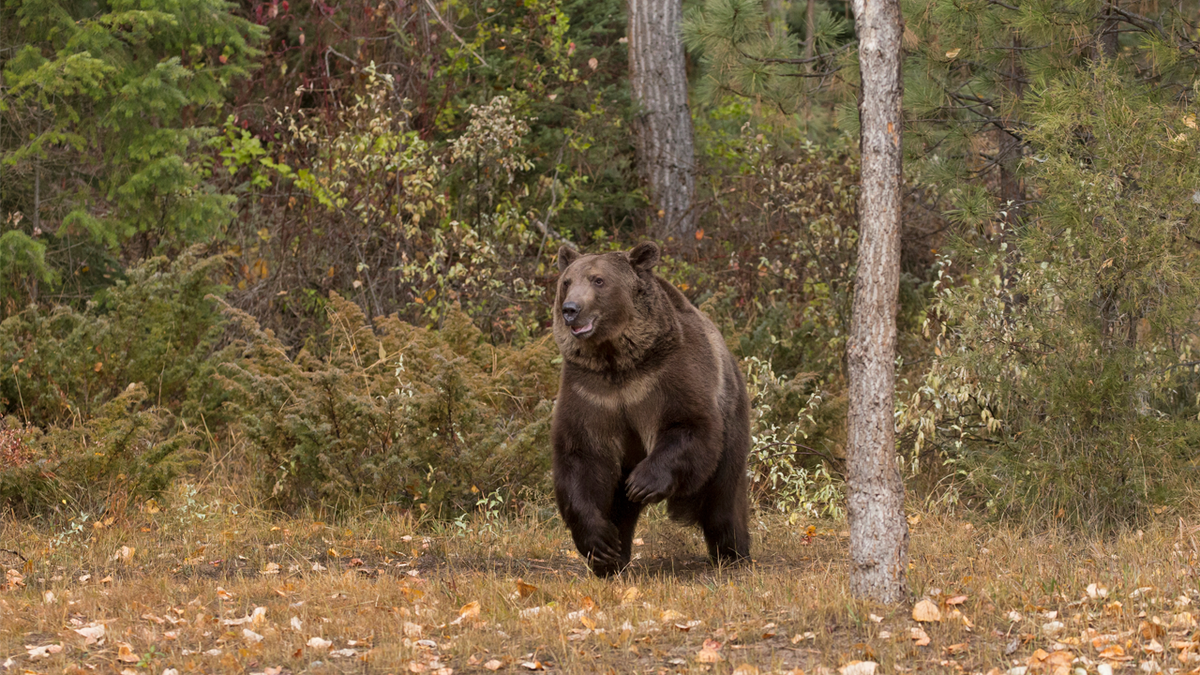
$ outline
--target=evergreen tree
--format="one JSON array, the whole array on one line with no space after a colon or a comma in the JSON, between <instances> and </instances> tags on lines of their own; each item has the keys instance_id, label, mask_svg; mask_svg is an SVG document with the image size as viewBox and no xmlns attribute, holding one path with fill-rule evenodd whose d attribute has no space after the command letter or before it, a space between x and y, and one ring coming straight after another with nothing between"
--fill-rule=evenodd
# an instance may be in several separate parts
<instances>
[{"instance_id":1,"label":"evergreen tree","mask_svg":"<svg viewBox=\"0 0 1200 675\"><path fill-rule=\"evenodd\" d=\"M165 242L180 244L212 236L230 217L234 196L218 193L205 182L211 160L204 147L214 136L213 124L223 119L222 106L230 84L246 74L256 53L253 44L261 33L256 25L234 15L232 5L221 0L16 0L4 4L2 44L4 88L0 104L1 207L6 214L22 213L20 220L10 216L0 240L0 275L14 283L4 285L9 303L0 312L12 312L23 289L36 295L37 287L17 282L31 273L44 284L86 273L96 261L61 252L83 242L111 252L137 238L128 254L140 258Z\"/></svg>"}]
</instances>

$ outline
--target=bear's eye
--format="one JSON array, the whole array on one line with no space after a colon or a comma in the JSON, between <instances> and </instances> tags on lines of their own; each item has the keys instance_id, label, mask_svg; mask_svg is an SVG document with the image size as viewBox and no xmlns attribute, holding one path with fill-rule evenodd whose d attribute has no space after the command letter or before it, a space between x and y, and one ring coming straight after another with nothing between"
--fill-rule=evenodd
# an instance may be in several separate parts
<instances>
[{"instance_id":1,"label":"bear's eye","mask_svg":"<svg viewBox=\"0 0 1200 675\"><path fill-rule=\"evenodd\" d=\"M593 280L593 284L598 287L602 287L604 284L604 280L598 277Z\"/></svg>"}]
</instances>

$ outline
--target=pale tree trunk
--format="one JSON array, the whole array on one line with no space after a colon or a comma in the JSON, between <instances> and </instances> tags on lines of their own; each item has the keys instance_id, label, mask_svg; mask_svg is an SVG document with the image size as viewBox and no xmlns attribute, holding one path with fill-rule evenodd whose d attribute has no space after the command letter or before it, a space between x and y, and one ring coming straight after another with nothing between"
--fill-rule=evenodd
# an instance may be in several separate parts
<instances>
[{"instance_id":1,"label":"pale tree trunk","mask_svg":"<svg viewBox=\"0 0 1200 675\"><path fill-rule=\"evenodd\" d=\"M675 237L687 244L694 238L695 214L692 205L695 187L693 129L687 97L687 83L684 52L681 35L682 13L681 0L629 0L628 9L629 59L633 100L638 109L635 122L636 162L640 178L649 191L657 234L664 237Z\"/></svg>"},{"instance_id":2,"label":"pale tree trunk","mask_svg":"<svg viewBox=\"0 0 1200 675\"><path fill-rule=\"evenodd\" d=\"M903 509L904 488L896 462L894 417L895 357L900 247L902 145L901 140L901 40L903 29L899 0L854 0L862 87L860 105L862 168L859 207L860 240L847 356L849 381L847 501L850 531L850 587L854 596L894 605L906 599L908 528Z\"/></svg>"}]
</instances>

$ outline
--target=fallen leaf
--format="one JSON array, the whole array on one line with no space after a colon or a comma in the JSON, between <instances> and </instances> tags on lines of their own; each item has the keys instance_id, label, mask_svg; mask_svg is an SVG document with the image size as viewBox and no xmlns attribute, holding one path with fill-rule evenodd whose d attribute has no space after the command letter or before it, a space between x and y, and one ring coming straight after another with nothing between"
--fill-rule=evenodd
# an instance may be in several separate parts
<instances>
[{"instance_id":1,"label":"fallen leaf","mask_svg":"<svg viewBox=\"0 0 1200 675\"><path fill-rule=\"evenodd\" d=\"M423 629L422 625L406 621L402 625L403 634L407 637L412 638L418 638L422 635Z\"/></svg>"},{"instance_id":2,"label":"fallen leaf","mask_svg":"<svg viewBox=\"0 0 1200 675\"><path fill-rule=\"evenodd\" d=\"M668 609L661 612L659 618L660 622L665 623L673 623L685 618L685 615L675 610Z\"/></svg>"},{"instance_id":3,"label":"fallen leaf","mask_svg":"<svg viewBox=\"0 0 1200 675\"><path fill-rule=\"evenodd\" d=\"M1126 655L1126 653L1122 646L1117 644L1113 644L1106 647L1100 652L1099 657L1112 661L1121 661L1121 662L1133 660L1133 657Z\"/></svg>"},{"instance_id":4,"label":"fallen leaf","mask_svg":"<svg viewBox=\"0 0 1200 675\"><path fill-rule=\"evenodd\" d=\"M451 622L452 626L460 624L464 621L472 621L478 619L482 610L479 601L473 601L460 608L458 617Z\"/></svg>"},{"instance_id":5,"label":"fallen leaf","mask_svg":"<svg viewBox=\"0 0 1200 675\"><path fill-rule=\"evenodd\" d=\"M326 640L318 636L314 636L307 641L306 645L312 649L321 650L327 650L332 645L332 641Z\"/></svg>"},{"instance_id":6,"label":"fallen leaf","mask_svg":"<svg viewBox=\"0 0 1200 675\"><path fill-rule=\"evenodd\" d=\"M732 671L732 675L759 675L759 670L756 666L749 664L741 664ZM873 674L867 673L866 675L871 675Z\"/></svg>"},{"instance_id":7,"label":"fallen leaf","mask_svg":"<svg viewBox=\"0 0 1200 675\"><path fill-rule=\"evenodd\" d=\"M948 606L956 606L964 603L969 597L965 595L959 595L950 598L945 601Z\"/></svg>"},{"instance_id":8,"label":"fallen leaf","mask_svg":"<svg viewBox=\"0 0 1200 675\"><path fill-rule=\"evenodd\" d=\"M702 663L715 663L721 661L723 657L719 653L723 643L710 639L706 639L696 657L696 661Z\"/></svg>"},{"instance_id":9,"label":"fallen leaf","mask_svg":"<svg viewBox=\"0 0 1200 675\"><path fill-rule=\"evenodd\" d=\"M943 648L943 651L948 655L955 655L967 651L969 646L968 643L957 643Z\"/></svg>"},{"instance_id":10,"label":"fallen leaf","mask_svg":"<svg viewBox=\"0 0 1200 675\"><path fill-rule=\"evenodd\" d=\"M837 669L841 675L874 675L878 664L872 661L852 661Z\"/></svg>"},{"instance_id":11,"label":"fallen leaf","mask_svg":"<svg viewBox=\"0 0 1200 675\"><path fill-rule=\"evenodd\" d=\"M253 631L245 627L242 632L244 639L251 644L255 644L263 640L264 636Z\"/></svg>"},{"instance_id":12,"label":"fallen leaf","mask_svg":"<svg viewBox=\"0 0 1200 675\"><path fill-rule=\"evenodd\" d=\"M1095 583L1087 585L1086 591L1087 595L1090 599L1100 599L1108 597L1108 589L1102 585Z\"/></svg>"},{"instance_id":13,"label":"fallen leaf","mask_svg":"<svg viewBox=\"0 0 1200 675\"><path fill-rule=\"evenodd\" d=\"M127 663L136 663L141 660L140 656L134 653L130 644L122 642L117 644L118 650L117 660Z\"/></svg>"},{"instance_id":14,"label":"fallen leaf","mask_svg":"<svg viewBox=\"0 0 1200 675\"><path fill-rule=\"evenodd\" d=\"M293 630L297 632L300 632L302 628L302 622L297 616L293 616L290 620L290 625Z\"/></svg>"},{"instance_id":15,"label":"fallen leaf","mask_svg":"<svg viewBox=\"0 0 1200 675\"><path fill-rule=\"evenodd\" d=\"M521 598L527 598L534 594L539 589L536 586L525 582L522 579L518 578L515 582L517 589L518 596Z\"/></svg>"},{"instance_id":16,"label":"fallen leaf","mask_svg":"<svg viewBox=\"0 0 1200 675\"><path fill-rule=\"evenodd\" d=\"M1174 615L1173 620L1170 627L1173 629L1181 629L1186 630L1194 628L1197 626L1197 621L1191 613L1185 611Z\"/></svg>"},{"instance_id":17,"label":"fallen leaf","mask_svg":"<svg viewBox=\"0 0 1200 675\"><path fill-rule=\"evenodd\" d=\"M278 574L281 568L279 564L272 562L270 562L259 572L263 575L273 575Z\"/></svg>"},{"instance_id":18,"label":"fallen leaf","mask_svg":"<svg viewBox=\"0 0 1200 675\"><path fill-rule=\"evenodd\" d=\"M73 631L81 635L85 638L85 645L95 644L105 636L105 626L94 622Z\"/></svg>"},{"instance_id":19,"label":"fallen leaf","mask_svg":"<svg viewBox=\"0 0 1200 675\"><path fill-rule=\"evenodd\" d=\"M927 633L921 627L912 627L910 630L910 639L913 640L916 646L921 647L929 645L931 640Z\"/></svg>"},{"instance_id":20,"label":"fallen leaf","mask_svg":"<svg viewBox=\"0 0 1200 675\"><path fill-rule=\"evenodd\" d=\"M923 599L914 606L912 614L914 620L920 622L939 622L942 620L941 613L936 604L928 599Z\"/></svg>"},{"instance_id":21,"label":"fallen leaf","mask_svg":"<svg viewBox=\"0 0 1200 675\"><path fill-rule=\"evenodd\" d=\"M113 555L112 560L117 561L128 562L134 556L136 549L128 546L123 546Z\"/></svg>"},{"instance_id":22,"label":"fallen leaf","mask_svg":"<svg viewBox=\"0 0 1200 675\"><path fill-rule=\"evenodd\" d=\"M947 59L953 59L957 57L961 50L961 48L955 48L957 49L950 50L944 53Z\"/></svg>"},{"instance_id":23,"label":"fallen leaf","mask_svg":"<svg viewBox=\"0 0 1200 675\"><path fill-rule=\"evenodd\" d=\"M591 70L597 70L599 63L598 61L594 56L588 60L588 64Z\"/></svg>"},{"instance_id":24,"label":"fallen leaf","mask_svg":"<svg viewBox=\"0 0 1200 675\"><path fill-rule=\"evenodd\" d=\"M622 598L622 603L624 604L629 603L635 601L639 594L639 589L635 586L631 586L623 593Z\"/></svg>"},{"instance_id":25,"label":"fallen leaf","mask_svg":"<svg viewBox=\"0 0 1200 675\"><path fill-rule=\"evenodd\" d=\"M52 644L48 645L40 646L25 645L29 659L48 658L50 655L62 652L63 648L62 644Z\"/></svg>"},{"instance_id":26,"label":"fallen leaf","mask_svg":"<svg viewBox=\"0 0 1200 675\"><path fill-rule=\"evenodd\" d=\"M1163 645L1155 639L1151 639L1148 643L1142 646L1143 651L1150 654L1161 655L1164 650Z\"/></svg>"},{"instance_id":27,"label":"fallen leaf","mask_svg":"<svg viewBox=\"0 0 1200 675\"><path fill-rule=\"evenodd\" d=\"M1139 624L1138 632L1144 640L1149 640L1159 638L1165 635L1165 629L1159 622L1143 621Z\"/></svg>"},{"instance_id":28,"label":"fallen leaf","mask_svg":"<svg viewBox=\"0 0 1200 675\"><path fill-rule=\"evenodd\" d=\"M503 662L499 660L495 659L491 659L483 664L483 667L489 670L494 671L498 670L503 666Z\"/></svg>"},{"instance_id":29,"label":"fallen leaf","mask_svg":"<svg viewBox=\"0 0 1200 675\"><path fill-rule=\"evenodd\" d=\"M1043 632L1049 637L1053 637L1061 633L1065 626L1066 625L1059 621L1052 621L1042 625Z\"/></svg>"},{"instance_id":30,"label":"fallen leaf","mask_svg":"<svg viewBox=\"0 0 1200 675\"><path fill-rule=\"evenodd\" d=\"M535 660L533 661L527 661L520 663L521 667L531 671L537 671L544 670L544 665L539 661Z\"/></svg>"}]
</instances>

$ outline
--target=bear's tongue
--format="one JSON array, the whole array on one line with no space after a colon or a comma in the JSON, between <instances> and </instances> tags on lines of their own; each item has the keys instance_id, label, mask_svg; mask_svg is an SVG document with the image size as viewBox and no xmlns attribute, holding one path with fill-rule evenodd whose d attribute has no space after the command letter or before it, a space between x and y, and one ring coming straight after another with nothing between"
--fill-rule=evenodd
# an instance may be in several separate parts
<instances>
[{"instance_id":1,"label":"bear's tongue","mask_svg":"<svg viewBox=\"0 0 1200 675\"><path fill-rule=\"evenodd\" d=\"M593 320L589 320L587 324L583 326L579 327L571 327L572 333L576 335L589 331L593 328Z\"/></svg>"}]
</instances>

